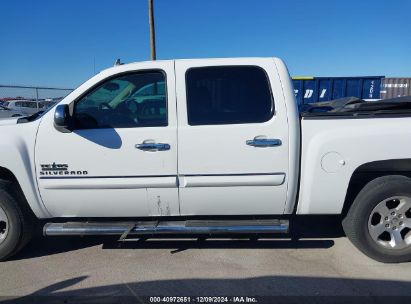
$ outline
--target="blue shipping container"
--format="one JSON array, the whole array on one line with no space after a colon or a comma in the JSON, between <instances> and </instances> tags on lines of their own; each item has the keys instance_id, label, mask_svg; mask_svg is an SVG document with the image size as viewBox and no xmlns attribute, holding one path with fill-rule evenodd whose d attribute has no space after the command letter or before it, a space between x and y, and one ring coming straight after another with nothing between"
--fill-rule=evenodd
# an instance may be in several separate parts
<instances>
[{"instance_id":1,"label":"blue shipping container","mask_svg":"<svg viewBox=\"0 0 411 304\"><path fill-rule=\"evenodd\" d=\"M379 99L380 97L381 80L385 76L368 76L366 77L293 77L294 91L299 105L309 103L327 101L347 97L356 97L364 99Z\"/></svg>"}]
</instances>

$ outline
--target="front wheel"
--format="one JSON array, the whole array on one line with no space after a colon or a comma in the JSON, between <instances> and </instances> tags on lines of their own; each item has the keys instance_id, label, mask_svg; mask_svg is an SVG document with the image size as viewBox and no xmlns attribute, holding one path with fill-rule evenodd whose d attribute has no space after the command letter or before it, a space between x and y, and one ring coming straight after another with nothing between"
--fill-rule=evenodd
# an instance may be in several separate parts
<instances>
[{"instance_id":1,"label":"front wheel","mask_svg":"<svg viewBox=\"0 0 411 304\"><path fill-rule=\"evenodd\" d=\"M14 192L10 184L0 181L0 261L2 261L17 253L30 239L32 230L30 216L25 214L14 197Z\"/></svg>"},{"instance_id":2,"label":"front wheel","mask_svg":"<svg viewBox=\"0 0 411 304\"><path fill-rule=\"evenodd\" d=\"M368 256L374 259L382 262L391 263L406 262L411 261L411 179L404 176L384 176L375 179L368 183L360 192L355 199L343 222L344 230L347 236L356 247Z\"/></svg>"}]
</instances>

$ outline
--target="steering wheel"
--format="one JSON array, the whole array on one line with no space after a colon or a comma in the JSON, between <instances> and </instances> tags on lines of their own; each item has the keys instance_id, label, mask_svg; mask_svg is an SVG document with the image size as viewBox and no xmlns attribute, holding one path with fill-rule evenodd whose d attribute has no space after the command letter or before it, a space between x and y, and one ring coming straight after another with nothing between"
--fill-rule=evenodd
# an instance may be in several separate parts
<instances>
[{"instance_id":1,"label":"steering wheel","mask_svg":"<svg viewBox=\"0 0 411 304\"><path fill-rule=\"evenodd\" d=\"M105 102L101 103L99 106L99 110L113 110L113 109L110 105L109 103Z\"/></svg>"}]
</instances>

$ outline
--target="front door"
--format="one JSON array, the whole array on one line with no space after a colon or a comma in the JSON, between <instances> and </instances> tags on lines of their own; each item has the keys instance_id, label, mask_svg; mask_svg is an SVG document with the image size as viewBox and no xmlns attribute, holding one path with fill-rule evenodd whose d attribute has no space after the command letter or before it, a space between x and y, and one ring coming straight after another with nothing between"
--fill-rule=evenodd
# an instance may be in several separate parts
<instances>
[{"instance_id":1,"label":"front door","mask_svg":"<svg viewBox=\"0 0 411 304\"><path fill-rule=\"evenodd\" d=\"M96 76L95 82L82 92L73 100L65 99L62 103L69 103L73 109L74 124L72 132L64 133L56 130L53 125L53 110L44 116L39 128L36 146L36 171L41 196L48 210L53 216L78 217L121 217L179 215L177 179L177 146L174 68L173 61L160 63L133 65L132 72L124 66L121 73L105 72L106 76Z\"/></svg>"},{"instance_id":2,"label":"front door","mask_svg":"<svg viewBox=\"0 0 411 304\"><path fill-rule=\"evenodd\" d=\"M255 65L243 65L235 59L213 60L176 61L176 69L177 91L182 93L178 95L178 143L179 147L178 158L180 184L180 210L182 215L229 215L252 214L283 214L288 182L288 162L289 156L287 116L282 91L273 59L255 59Z\"/></svg>"}]
</instances>

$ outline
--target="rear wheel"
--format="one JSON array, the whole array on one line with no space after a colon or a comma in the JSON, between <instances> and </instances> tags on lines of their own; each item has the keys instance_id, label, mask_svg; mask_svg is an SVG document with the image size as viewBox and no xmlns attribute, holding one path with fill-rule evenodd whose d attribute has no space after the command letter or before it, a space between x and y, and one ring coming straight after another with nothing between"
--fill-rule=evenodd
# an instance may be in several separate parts
<instances>
[{"instance_id":1,"label":"rear wheel","mask_svg":"<svg viewBox=\"0 0 411 304\"><path fill-rule=\"evenodd\" d=\"M368 256L378 261L391 263L411 261L411 179L404 176L384 176L375 179L367 184L356 197L343 222L343 226L347 236L355 246Z\"/></svg>"},{"instance_id":2,"label":"rear wheel","mask_svg":"<svg viewBox=\"0 0 411 304\"><path fill-rule=\"evenodd\" d=\"M32 230L30 216L25 214L25 213L19 205L13 195L13 191L12 186L8 183L1 183L0 186L0 261L2 261L17 253L30 239Z\"/></svg>"}]
</instances>

